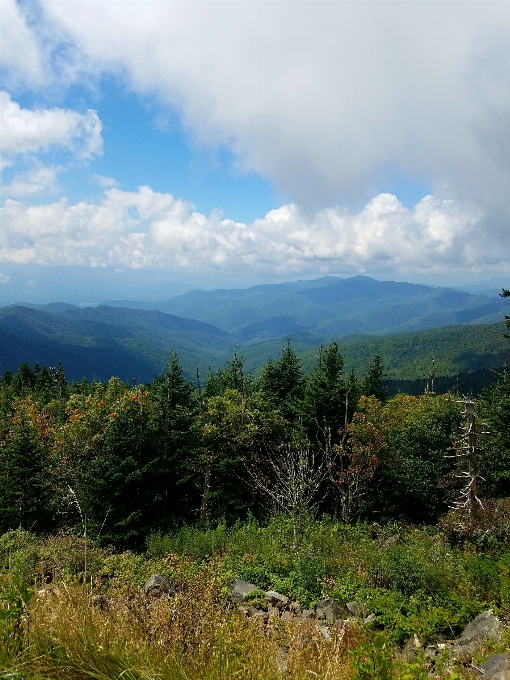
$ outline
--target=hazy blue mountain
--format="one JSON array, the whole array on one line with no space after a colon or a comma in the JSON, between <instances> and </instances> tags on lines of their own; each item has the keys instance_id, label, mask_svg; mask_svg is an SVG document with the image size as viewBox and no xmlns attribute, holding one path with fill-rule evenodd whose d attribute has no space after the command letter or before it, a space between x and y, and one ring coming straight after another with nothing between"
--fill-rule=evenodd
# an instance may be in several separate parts
<instances>
[{"instance_id":1,"label":"hazy blue mountain","mask_svg":"<svg viewBox=\"0 0 510 680\"><path fill-rule=\"evenodd\" d=\"M276 339L243 341L207 323L154 311L102 306L82 309L68 305L50 305L42 309L15 306L0 309L0 373L8 369L14 372L22 362L56 365L61 358L68 378L94 377L105 381L114 374L124 380L149 381L166 367L171 349L176 348L187 377L193 380L198 367L203 378L209 367L218 368L231 358L234 345L245 358L247 372L256 373L268 359L278 357L285 339L283 334ZM360 376L376 351L381 354L390 380L396 385L415 392L421 392L434 357L438 386L450 384L456 375L468 373L475 388L491 378L490 369L501 368L510 348L502 336L504 323L489 325L459 325L387 336L357 335L343 337L340 341L347 371L354 368ZM289 334L306 370L311 370L317 359L319 345L329 339L316 333L299 330ZM285 316L272 329L278 333L285 324ZM475 386L472 374L478 370Z\"/></svg>"},{"instance_id":2,"label":"hazy blue mountain","mask_svg":"<svg viewBox=\"0 0 510 680\"><path fill-rule=\"evenodd\" d=\"M15 370L21 362L55 365L60 357L69 378L94 377L104 381L114 374L124 380L134 377L144 381L150 380L167 365L171 349L175 348L192 375L198 365L204 373L210 364L219 365L232 349L235 340L223 331L208 324L165 314L157 311L118 309L103 307L81 309L70 305L48 305L44 310L19 306L0 308L0 371Z\"/></svg>"},{"instance_id":3,"label":"hazy blue mountain","mask_svg":"<svg viewBox=\"0 0 510 680\"><path fill-rule=\"evenodd\" d=\"M244 289L221 289L212 291L194 290L163 302L141 303L130 301L115 301L107 304L120 307L138 307L149 308L210 323L244 341L269 339L306 330L324 338L339 337L360 333L383 334L398 333L459 324L496 322L508 307L508 303L500 298L474 294L452 289L389 281L378 281L362 275L346 279L327 277L309 281L262 285Z\"/></svg>"}]
</instances>

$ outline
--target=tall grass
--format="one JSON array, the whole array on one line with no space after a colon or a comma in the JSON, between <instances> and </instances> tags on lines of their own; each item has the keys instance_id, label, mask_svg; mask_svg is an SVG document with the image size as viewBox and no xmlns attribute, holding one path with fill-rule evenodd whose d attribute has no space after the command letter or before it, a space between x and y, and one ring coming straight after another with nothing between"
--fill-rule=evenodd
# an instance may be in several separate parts
<instances>
[{"instance_id":1,"label":"tall grass","mask_svg":"<svg viewBox=\"0 0 510 680\"><path fill-rule=\"evenodd\" d=\"M88 544L86 581L83 538L65 535L40 539L26 532L11 532L0 538L0 677L24 680L168 680L271 680L279 678L340 680L368 678L425 679L424 663L405 664L395 652L414 633L425 643L455 637L470 618L489 606L502 614L510 615L510 552L502 545L487 553L472 547L452 547L436 529L397 526L337 525L326 518L303 526L298 549L292 549L292 527L284 516L263 526L255 522L200 530L186 527L166 536L150 536L146 554L116 553ZM270 618L268 626L244 616L228 602L229 585L234 578L246 578L261 587L278 590L308 606L326 595L346 602L355 598L375 614L374 628L384 627L382 634L356 623L346 630L330 627L332 642L326 641L314 620ZM177 597L154 599L143 596L140 588L151 573L164 573L177 587ZM437 677L452 678L451 669L440 672Z\"/></svg>"}]
</instances>

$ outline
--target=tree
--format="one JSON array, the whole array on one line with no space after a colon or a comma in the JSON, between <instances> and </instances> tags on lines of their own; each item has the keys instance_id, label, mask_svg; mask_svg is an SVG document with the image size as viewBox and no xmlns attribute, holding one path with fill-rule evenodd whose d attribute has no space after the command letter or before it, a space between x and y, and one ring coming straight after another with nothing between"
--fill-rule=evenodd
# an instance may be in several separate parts
<instances>
[{"instance_id":1,"label":"tree","mask_svg":"<svg viewBox=\"0 0 510 680\"><path fill-rule=\"evenodd\" d=\"M266 496L278 510L290 516L292 522L295 547L300 525L312 511L318 507L318 492L326 477L328 469L325 455L318 455L314 448L300 438L295 438L289 442L268 450L262 467L252 463L247 466L248 473L257 492Z\"/></svg>"},{"instance_id":2,"label":"tree","mask_svg":"<svg viewBox=\"0 0 510 680\"><path fill-rule=\"evenodd\" d=\"M344 425L345 417L346 386L343 376L344 361L340 353L338 343L332 342L326 347L321 347L317 366L309 378L306 386L305 407L305 420L307 421L310 439L320 441L325 448L327 439L334 445L340 441L340 430Z\"/></svg>"},{"instance_id":3,"label":"tree","mask_svg":"<svg viewBox=\"0 0 510 680\"><path fill-rule=\"evenodd\" d=\"M365 396L373 396L380 401L383 402L388 398L388 389L385 383L385 375L383 362L381 356L377 353L376 353L369 364L362 382L362 391Z\"/></svg>"},{"instance_id":4,"label":"tree","mask_svg":"<svg viewBox=\"0 0 510 680\"><path fill-rule=\"evenodd\" d=\"M500 293L500 296L504 298L510 297L510 290L504 289L502 289L502 293ZM510 331L510 316L506 315L505 318L505 322L506 326ZM510 334L506 334L503 336L510 339Z\"/></svg>"},{"instance_id":5,"label":"tree","mask_svg":"<svg viewBox=\"0 0 510 680\"><path fill-rule=\"evenodd\" d=\"M30 397L15 399L10 417L0 434L0 529L5 531L19 527L40 532L48 531L52 526L51 517L51 503L52 491L50 481L49 451L42 440L40 429L44 426L35 401Z\"/></svg>"},{"instance_id":6,"label":"tree","mask_svg":"<svg viewBox=\"0 0 510 680\"><path fill-rule=\"evenodd\" d=\"M155 413L160 461L158 478L159 494L161 501L159 519L162 524L167 526L178 517L192 518L191 512L194 505L194 481L190 475L190 462L194 450L198 444L198 429L194 426L200 405L194 387L182 376L182 369L175 351L172 351L168 370L161 376L155 378L151 392L151 397L156 407Z\"/></svg>"},{"instance_id":7,"label":"tree","mask_svg":"<svg viewBox=\"0 0 510 680\"><path fill-rule=\"evenodd\" d=\"M265 397L277 405L283 415L287 420L292 421L296 418L299 408L298 406L304 395L305 379L301 362L292 347L290 339L283 345L280 358L275 361L270 359L266 364L260 377L260 386Z\"/></svg>"}]
</instances>

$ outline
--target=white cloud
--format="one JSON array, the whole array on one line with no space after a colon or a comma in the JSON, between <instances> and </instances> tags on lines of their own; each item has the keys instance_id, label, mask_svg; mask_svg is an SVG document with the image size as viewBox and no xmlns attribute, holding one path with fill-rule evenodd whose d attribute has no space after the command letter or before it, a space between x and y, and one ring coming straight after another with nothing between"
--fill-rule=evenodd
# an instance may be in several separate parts
<instances>
[{"instance_id":1,"label":"white cloud","mask_svg":"<svg viewBox=\"0 0 510 680\"><path fill-rule=\"evenodd\" d=\"M43 152L53 148L71 151L80 158L86 159L102 152L102 125L95 111L89 109L85 115L72 110L59 108L30 110L20 107L18 103L12 100L9 94L4 91L0 93L0 125L2 132L0 139L0 153L8 159L20 154Z\"/></svg>"},{"instance_id":2,"label":"white cloud","mask_svg":"<svg viewBox=\"0 0 510 680\"><path fill-rule=\"evenodd\" d=\"M507 206L510 189L510 147L507 133L510 123L510 3L473 2L166 2L122 3L122 13L116 3L85 1L69 5L41 0L46 18L67 35L82 56L82 69L98 73L102 70L125 74L132 87L140 92L156 92L164 102L180 107L186 124L203 144L226 143L237 155L241 166L267 175L296 202L323 205L342 197L367 198L395 171L431 188L438 196L475 198L487 207L496 201Z\"/></svg>"},{"instance_id":3,"label":"white cloud","mask_svg":"<svg viewBox=\"0 0 510 680\"><path fill-rule=\"evenodd\" d=\"M58 190L57 175L61 168L55 167L37 166L26 172L16 175L12 181L8 184L0 184L0 194L11 197L21 197L44 192L49 192L53 193Z\"/></svg>"},{"instance_id":4,"label":"white cloud","mask_svg":"<svg viewBox=\"0 0 510 680\"><path fill-rule=\"evenodd\" d=\"M22 8L15 0L0 0L0 63L16 81L22 78L25 84L37 85L42 83L44 79L44 71L39 46L32 31L27 26L26 17Z\"/></svg>"},{"instance_id":5,"label":"white cloud","mask_svg":"<svg viewBox=\"0 0 510 680\"><path fill-rule=\"evenodd\" d=\"M249 225L225 219L214 213L209 217L195 211L191 205L168 194L157 193L145 186L135 192L124 192L114 188L106 191L103 199L96 203L82 201L73 205L65 199L46 205L30 206L11 200L6 201L0 218L6 227L0 233L0 261L52 265L70 264L127 268L160 267L180 269L203 269L284 276L345 271L389 271L403 274L442 274L469 269L510 273L507 250L502 250L498 239L480 240L478 227L481 216L450 201L427 196L411 210L406 209L392 194L381 194L372 199L360 213L354 214L339 208L321 210L308 217L294 204L284 205Z\"/></svg>"},{"instance_id":6,"label":"white cloud","mask_svg":"<svg viewBox=\"0 0 510 680\"><path fill-rule=\"evenodd\" d=\"M97 174L93 174L90 181L95 184L105 189L113 187L118 187L119 183L115 179L111 177L102 176Z\"/></svg>"},{"instance_id":7,"label":"white cloud","mask_svg":"<svg viewBox=\"0 0 510 680\"><path fill-rule=\"evenodd\" d=\"M12 279L7 275L6 275L1 272L0 273L0 284L8 284L13 283Z\"/></svg>"}]
</instances>

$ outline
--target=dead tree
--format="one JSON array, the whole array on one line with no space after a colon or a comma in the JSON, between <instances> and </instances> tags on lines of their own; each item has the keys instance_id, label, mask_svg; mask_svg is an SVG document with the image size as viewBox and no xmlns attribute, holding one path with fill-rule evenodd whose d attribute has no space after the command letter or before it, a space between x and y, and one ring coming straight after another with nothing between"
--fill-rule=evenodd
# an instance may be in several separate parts
<instances>
[{"instance_id":1,"label":"dead tree","mask_svg":"<svg viewBox=\"0 0 510 680\"><path fill-rule=\"evenodd\" d=\"M461 402L464 406L465 423L462 427L461 441L455 447L456 452L455 457L464 463L463 468L456 476L464 483L460 491L460 498L452 504L452 508L464 514L463 529L469 531L473 528L479 509L483 509L482 503L478 496L478 486L479 480L483 480L478 471L477 450L477 437L474 407L474 401L465 397Z\"/></svg>"},{"instance_id":2,"label":"dead tree","mask_svg":"<svg viewBox=\"0 0 510 680\"><path fill-rule=\"evenodd\" d=\"M328 465L322 449L317 454L308 443L295 441L267 451L261 464L247 464L247 470L253 485L256 490L271 500L274 506L291 518L295 544L297 540L298 530L302 520L316 509L319 503L318 494L328 472Z\"/></svg>"}]
</instances>

